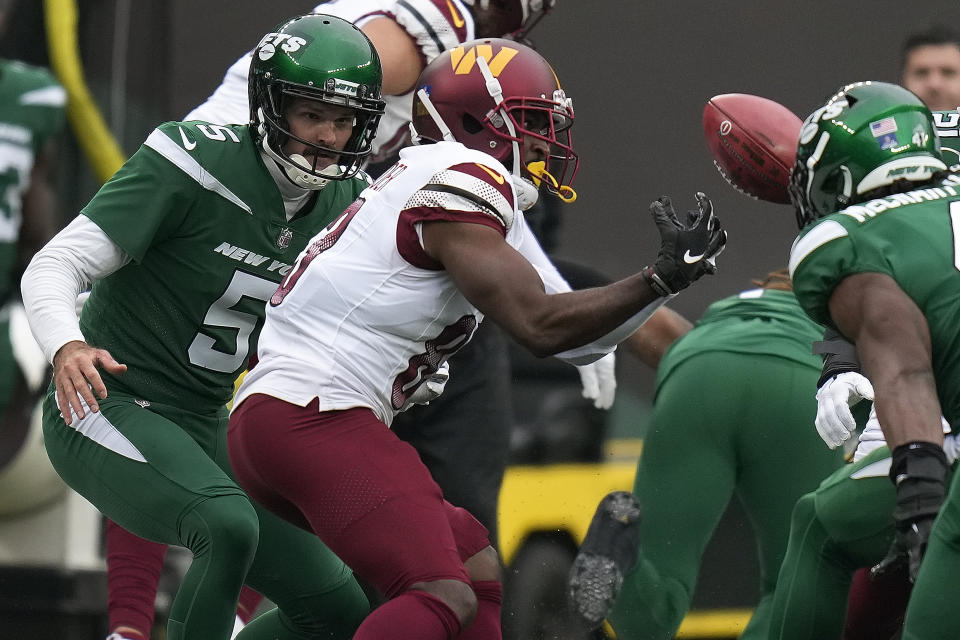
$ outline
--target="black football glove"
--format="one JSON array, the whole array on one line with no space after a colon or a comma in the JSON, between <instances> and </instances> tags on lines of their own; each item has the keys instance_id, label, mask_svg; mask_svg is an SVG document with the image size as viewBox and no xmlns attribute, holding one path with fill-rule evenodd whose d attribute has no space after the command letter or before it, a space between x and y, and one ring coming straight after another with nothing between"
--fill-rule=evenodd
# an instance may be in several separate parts
<instances>
[{"instance_id":1,"label":"black football glove","mask_svg":"<svg viewBox=\"0 0 960 640\"><path fill-rule=\"evenodd\" d=\"M894 538L885 558L871 569L871 575L876 578L888 572L901 570L906 566L911 584L915 580L928 543L933 524L946 495L947 460L942 448L929 442L912 442L897 447L893 452L890 476L896 487L897 501L893 515L895 526Z\"/></svg>"},{"instance_id":2,"label":"black football glove","mask_svg":"<svg viewBox=\"0 0 960 640\"><path fill-rule=\"evenodd\" d=\"M715 260L725 246L727 235L714 215L711 200L699 191L696 195L699 210L686 212L687 223L683 223L677 216L669 197L664 196L651 203L650 210L661 237L661 245L655 265L644 270L647 281L656 292L663 296L677 293L705 274L716 273Z\"/></svg>"}]
</instances>

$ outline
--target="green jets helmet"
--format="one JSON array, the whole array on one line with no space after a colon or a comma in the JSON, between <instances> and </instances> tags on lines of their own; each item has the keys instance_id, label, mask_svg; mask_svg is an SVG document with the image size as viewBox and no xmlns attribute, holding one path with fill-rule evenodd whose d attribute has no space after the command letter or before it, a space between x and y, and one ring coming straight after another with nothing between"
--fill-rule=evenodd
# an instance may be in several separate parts
<instances>
[{"instance_id":1,"label":"green jets helmet","mask_svg":"<svg viewBox=\"0 0 960 640\"><path fill-rule=\"evenodd\" d=\"M251 134L264 151L279 164L294 183L305 189L321 189L330 180L346 179L355 175L371 150L371 144L385 105L381 98L382 76L381 64L374 46L361 30L343 19L323 14L311 14L290 19L263 37L253 52L249 76L249 98L251 113ZM354 109L355 117L352 134L343 150L331 149L292 135L284 114L291 100L302 98ZM287 154L283 145L290 139L306 144L322 154L339 156L339 162L322 169L317 168L318 154L312 154L312 161L299 154Z\"/></svg>"},{"instance_id":2,"label":"green jets helmet","mask_svg":"<svg viewBox=\"0 0 960 640\"><path fill-rule=\"evenodd\" d=\"M814 220L880 194L877 190L901 191L926 181L947 168L941 157L940 144L930 110L912 93L897 85L880 82L859 82L845 86L805 120L801 129L795 163L790 176L789 192L796 211L798 225L802 228Z\"/></svg>"}]
</instances>

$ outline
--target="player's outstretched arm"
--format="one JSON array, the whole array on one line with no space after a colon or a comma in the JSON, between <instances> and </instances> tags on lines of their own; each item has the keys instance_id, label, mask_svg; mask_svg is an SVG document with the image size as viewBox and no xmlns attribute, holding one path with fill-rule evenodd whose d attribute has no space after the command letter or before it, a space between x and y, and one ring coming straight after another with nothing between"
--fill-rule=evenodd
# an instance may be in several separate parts
<instances>
[{"instance_id":1,"label":"player's outstretched arm","mask_svg":"<svg viewBox=\"0 0 960 640\"><path fill-rule=\"evenodd\" d=\"M640 313L643 309L684 288L703 275L716 271L714 260L725 244L726 235L713 215L712 206L706 197L698 193L698 211L687 213L686 222L681 222L666 197L650 206L663 241L656 262L642 272L607 286L551 295L545 292L539 275L526 259L506 243L499 232L487 226L457 222L426 222L423 227L423 241L426 252L442 263L463 293L475 306L509 332L535 355L548 356L588 344L610 334L614 345L633 332L649 315Z\"/></svg>"}]
</instances>

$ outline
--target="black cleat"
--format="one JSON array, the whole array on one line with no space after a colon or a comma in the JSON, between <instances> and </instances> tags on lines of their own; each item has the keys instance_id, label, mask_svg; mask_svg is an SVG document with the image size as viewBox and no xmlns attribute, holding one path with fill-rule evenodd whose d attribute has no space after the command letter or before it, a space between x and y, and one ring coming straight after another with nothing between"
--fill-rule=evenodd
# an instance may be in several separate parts
<instances>
[{"instance_id":1,"label":"black cleat","mask_svg":"<svg viewBox=\"0 0 960 640\"><path fill-rule=\"evenodd\" d=\"M568 595L573 610L579 614L592 630L599 628L612 609L623 583L624 576L636 562L639 551L639 525L641 516L639 503L631 492L617 491L606 495L599 505L571 569L568 581Z\"/></svg>"}]
</instances>

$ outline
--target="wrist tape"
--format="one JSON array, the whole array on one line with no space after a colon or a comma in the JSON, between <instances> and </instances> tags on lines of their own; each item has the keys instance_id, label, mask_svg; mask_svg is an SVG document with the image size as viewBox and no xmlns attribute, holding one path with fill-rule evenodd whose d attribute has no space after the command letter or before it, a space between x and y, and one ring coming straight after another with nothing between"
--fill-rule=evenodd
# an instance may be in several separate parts
<instances>
[{"instance_id":1,"label":"wrist tape","mask_svg":"<svg viewBox=\"0 0 960 640\"><path fill-rule=\"evenodd\" d=\"M919 441L903 444L893 450L891 467L889 475L897 490L897 501L893 515L898 526L909 523L920 518L934 517L940 509L946 494L947 460L942 448L932 443Z\"/></svg>"}]
</instances>

